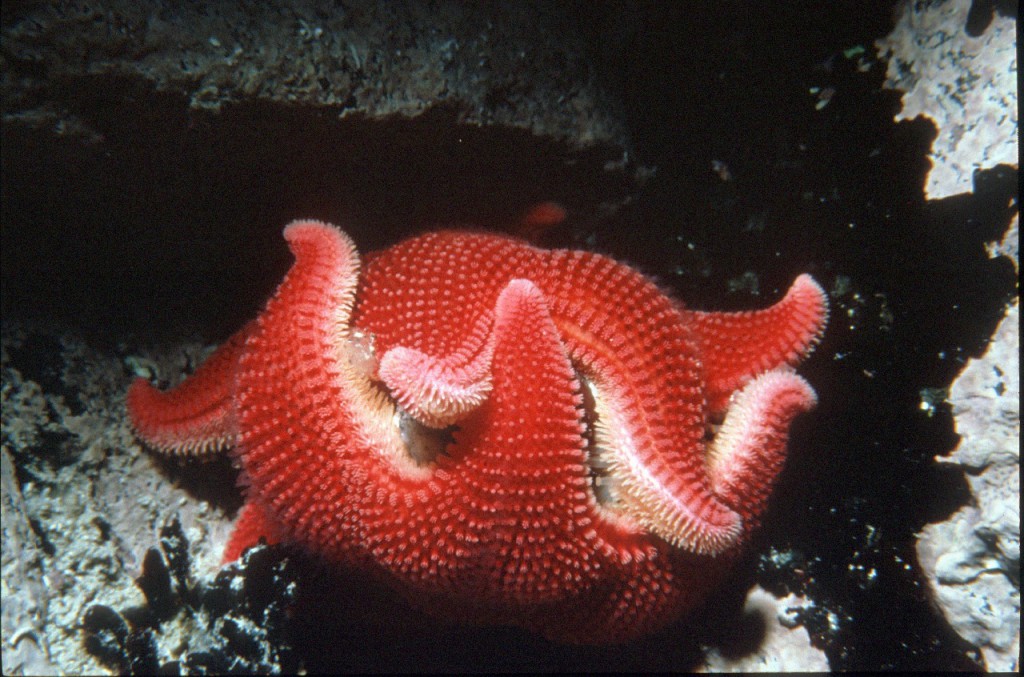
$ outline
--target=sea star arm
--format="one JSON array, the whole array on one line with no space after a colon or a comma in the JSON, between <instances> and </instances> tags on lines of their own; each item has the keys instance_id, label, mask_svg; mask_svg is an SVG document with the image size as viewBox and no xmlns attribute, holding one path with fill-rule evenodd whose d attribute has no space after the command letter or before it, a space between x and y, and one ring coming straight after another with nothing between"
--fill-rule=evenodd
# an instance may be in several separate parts
<instances>
[{"instance_id":1,"label":"sea star arm","mask_svg":"<svg viewBox=\"0 0 1024 677\"><path fill-rule=\"evenodd\" d=\"M268 514L264 508L254 501L250 500L243 506L222 557L222 562L226 564L239 558L246 549L255 545L262 539L269 545L282 541L280 525Z\"/></svg>"},{"instance_id":2,"label":"sea star arm","mask_svg":"<svg viewBox=\"0 0 1024 677\"><path fill-rule=\"evenodd\" d=\"M464 348L445 358L434 357L415 349L397 346L387 351L381 359L379 369L380 378L403 409L424 425L433 428L444 428L457 422L479 406L486 398L491 389L490 371L493 343L489 343L474 356L469 349L473 342L467 342ZM482 317L473 335L481 333L491 321L489 317Z\"/></svg>"},{"instance_id":3,"label":"sea star arm","mask_svg":"<svg viewBox=\"0 0 1024 677\"><path fill-rule=\"evenodd\" d=\"M701 589L692 587L684 580L678 580L678 575L668 563L669 559L666 547L653 546L649 542L644 545L635 544L631 547L621 548L611 560L603 558L602 565L610 567L606 574L612 573L614 584L602 586L568 604L563 603L556 608L546 608L537 618L538 627L550 640L586 644L623 642L656 630L675 618L681 605L691 603L704 593ZM700 563L704 568L715 565L705 560Z\"/></svg>"},{"instance_id":4,"label":"sea star arm","mask_svg":"<svg viewBox=\"0 0 1024 677\"><path fill-rule=\"evenodd\" d=\"M266 523L280 525L281 536L327 550L345 545L346 537L338 527L342 505L347 501L352 465L346 463L347 450L361 441L362 432L354 421L354 411L367 396L369 379L350 360L348 345L351 335L349 320L358 280L359 258L352 240L335 227L316 221L293 221L283 232L296 261L258 319L239 364L236 391L241 431L237 452L246 478L250 498L260 501Z\"/></svg>"},{"instance_id":5,"label":"sea star arm","mask_svg":"<svg viewBox=\"0 0 1024 677\"><path fill-rule=\"evenodd\" d=\"M457 520L467 531L465 538L484 546L473 569L484 590L500 590L511 604L534 604L570 595L587 584L595 569L593 516L594 500L589 493L579 385L541 291L527 279L512 279L496 302L493 335L493 390L487 401L463 423L456 435L456 448L473 450L439 460L439 470L458 474L459 516Z\"/></svg>"},{"instance_id":6,"label":"sea star arm","mask_svg":"<svg viewBox=\"0 0 1024 677\"><path fill-rule=\"evenodd\" d=\"M795 416L812 408L817 400L814 391L805 380L785 367L762 374L744 387L729 406L724 422L708 452L708 471L714 492L742 516L748 533L760 520L776 478L784 463L789 427Z\"/></svg>"},{"instance_id":7,"label":"sea star arm","mask_svg":"<svg viewBox=\"0 0 1024 677\"><path fill-rule=\"evenodd\" d=\"M827 295L811 276L803 274L796 279L784 298L765 310L731 313L684 311L703 348L702 353L709 410L716 413L724 410L732 393L754 376L783 365L794 365L809 354L820 338L827 322L828 312Z\"/></svg>"},{"instance_id":8,"label":"sea star arm","mask_svg":"<svg viewBox=\"0 0 1024 677\"><path fill-rule=\"evenodd\" d=\"M586 380L595 402L595 449L609 471L617 498L611 505L673 545L698 554L717 555L735 545L743 528L740 517L713 494L707 480L704 459L705 409L699 347L691 334L686 317L643 275L603 257L577 252L555 253L545 270L558 270L558 281L551 285L551 295L562 301L553 307L557 325L571 351L572 360ZM587 292L582 294L574 280L588 280Z\"/></svg>"},{"instance_id":9,"label":"sea star arm","mask_svg":"<svg viewBox=\"0 0 1024 677\"><path fill-rule=\"evenodd\" d=\"M233 403L234 377L237 364L252 326L247 325L216 350L197 371L179 385L168 391L160 391L143 378L137 378L129 389L126 402L132 424L137 434L150 446L164 453L173 454L205 455L233 445L239 431Z\"/></svg>"}]
</instances>

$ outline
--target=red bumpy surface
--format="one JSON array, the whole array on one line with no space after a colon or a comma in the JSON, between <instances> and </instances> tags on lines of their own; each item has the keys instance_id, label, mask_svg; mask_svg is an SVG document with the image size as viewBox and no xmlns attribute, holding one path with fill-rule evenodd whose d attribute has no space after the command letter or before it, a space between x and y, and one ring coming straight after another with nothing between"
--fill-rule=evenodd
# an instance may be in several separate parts
<instances>
[{"instance_id":1,"label":"red bumpy surface","mask_svg":"<svg viewBox=\"0 0 1024 677\"><path fill-rule=\"evenodd\" d=\"M331 225L305 220L284 229L297 261L261 315L213 355L208 363L175 389L161 393L139 378L128 393L129 410L139 436L164 453L208 453L232 446L244 473L248 501L224 558L231 560L260 538L293 541L341 566L371 569L429 611L470 620L521 625L558 640L591 643L621 641L657 629L695 605L718 580L758 523L783 462L790 421L815 403L814 391L791 368L809 353L825 328L826 296L809 276L799 276L783 300L766 310L737 313L689 312L635 270L605 257L581 251L543 250L503 236L444 231L422 235L372 255L363 266L349 237Z\"/></svg>"}]
</instances>

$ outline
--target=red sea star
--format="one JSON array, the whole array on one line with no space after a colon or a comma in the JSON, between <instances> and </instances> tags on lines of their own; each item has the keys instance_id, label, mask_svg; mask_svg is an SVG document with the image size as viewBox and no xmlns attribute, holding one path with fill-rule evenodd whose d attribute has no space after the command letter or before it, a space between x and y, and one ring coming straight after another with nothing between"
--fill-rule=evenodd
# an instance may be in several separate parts
<instances>
[{"instance_id":1,"label":"red sea star","mask_svg":"<svg viewBox=\"0 0 1024 677\"><path fill-rule=\"evenodd\" d=\"M428 233L370 256L362 269L352 240L329 224L294 222L283 232L297 260L260 317L237 334L179 387L163 393L138 378L128 393L128 408L139 436L162 452L201 454L232 445L248 487L248 501L224 558L231 560L259 539L289 540L341 565L368 568L434 612L487 622L518 624L559 640L592 643L620 641L657 629L697 603L721 575L759 520L784 457L789 423L815 403L814 391L790 369L812 349L827 322L826 296L810 276L800 276L781 302L763 311L726 314L687 311L637 271L597 254L564 250L547 251L498 235L445 232Z\"/></svg>"}]
</instances>

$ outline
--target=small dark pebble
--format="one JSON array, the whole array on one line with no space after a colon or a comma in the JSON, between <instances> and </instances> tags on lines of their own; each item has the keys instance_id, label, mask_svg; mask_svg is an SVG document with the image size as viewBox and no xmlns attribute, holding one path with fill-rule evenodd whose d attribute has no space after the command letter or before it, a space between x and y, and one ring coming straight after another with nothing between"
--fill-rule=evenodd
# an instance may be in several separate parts
<instances>
[{"instance_id":1,"label":"small dark pebble","mask_svg":"<svg viewBox=\"0 0 1024 677\"><path fill-rule=\"evenodd\" d=\"M116 671L122 671L127 668L128 662L125 647L129 633L129 627L124 618L110 607L103 605L94 605L85 612L83 623L85 635L84 642L85 650L106 666Z\"/></svg>"},{"instance_id":2,"label":"small dark pebble","mask_svg":"<svg viewBox=\"0 0 1024 677\"><path fill-rule=\"evenodd\" d=\"M169 569L177 585L177 592L182 595L188 588L190 564L189 553L189 543L184 533L180 520L176 516L160 529L160 544Z\"/></svg>"},{"instance_id":3,"label":"small dark pebble","mask_svg":"<svg viewBox=\"0 0 1024 677\"><path fill-rule=\"evenodd\" d=\"M229 611L238 596L231 588L231 580L238 574L227 569L218 573L213 583L208 586L203 586L199 593L200 604L203 610L208 614L211 625L214 619L221 617Z\"/></svg>"},{"instance_id":4,"label":"small dark pebble","mask_svg":"<svg viewBox=\"0 0 1024 677\"><path fill-rule=\"evenodd\" d=\"M250 659L257 659L260 655L260 639L249 633L247 629L242 627L237 619L229 617L224 619L223 623L220 629L220 633L226 640L226 647L229 652L243 658Z\"/></svg>"},{"instance_id":5,"label":"small dark pebble","mask_svg":"<svg viewBox=\"0 0 1024 677\"><path fill-rule=\"evenodd\" d=\"M150 548L146 553L143 563L142 574L135 581L144 594L151 609L159 621L164 621L173 617L177 610L176 597L171 588L171 580L169 572L160 551L155 548Z\"/></svg>"},{"instance_id":6,"label":"small dark pebble","mask_svg":"<svg viewBox=\"0 0 1024 677\"><path fill-rule=\"evenodd\" d=\"M156 674L160 669L154 632L151 628L145 628L129 634L126 648L129 658L129 671L133 674Z\"/></svg>"},{"instance_id":7,"label":"small dark pebble","mask_svg":"<svg viewBox=\"0 0 1024 677\"><path fill-rule=\"evenodd\" d=\"M142 573L135 581L146 598L146 604L122 610L120 614L109 607L98 605L89 610L84 620L86 649L115 672L135 674L263 674L297 671L301 666L290 644L288 611L294 601L296 572L290 564L286 549L261 545L250 549L239 563L225 567L211 583L198 582L192 585L188 548L179 523L175 519L161 530L161 550L150 548L143 559ZM192 614L201 610L213 645L206 650L186 653L178 659L161 664L156 640L160 625L180 612Z\"/></svg>"},{"instance_id":8,"label":"small dark pebble","mask_svg":"<svg viewBox=\"0 0 1024 677\"><path fill-rule=\"evenodd\" d=\"M189 653L184 659L182 664L188 674L206 675L217 674L222 674L228 671L230 663L222 650L218 649L214 649L210 651L200 651Z\"/></svg>"}]
</instances>

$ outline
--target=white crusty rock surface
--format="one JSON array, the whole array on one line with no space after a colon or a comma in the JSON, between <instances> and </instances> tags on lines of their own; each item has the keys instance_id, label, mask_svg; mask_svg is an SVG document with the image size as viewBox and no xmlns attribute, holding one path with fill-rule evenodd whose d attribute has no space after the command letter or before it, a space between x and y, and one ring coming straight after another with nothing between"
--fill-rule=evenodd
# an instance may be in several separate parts
<instances>
[{"instance_id":1,"label":"white crusty rock surface","mask_svg":"<svg viewBox=\"0 0 1024 677\"><path fill-rule=\"evenodd\" d=\"M951 625L963 638L979 647L990 671L1019 670L1020 605L1019 510L1019 310L1016 301L1008 310L983 356L970 361L949 390L959 445L953 453L936 461L962 465L973 499L944 522L925 526L918 538L918 556L936 600ZM896 121L925 116L935 123L938 133L929 155L933 165L924 187L925 198L933 200L972 191L975 171L1003 164L1018 166L1016 21L996 12L986 30L974 38L965 31L971 0L951 0L931 3L903 2L895 30L876 44L881 56L889 61L886 86L904 91L902 111L896 116ZM1016 219L1001 243L991 243L990 254L1019 260Z\"/></svg>"},{"instance_id":2,"label":"white crusty rock surface","mask_svg":"<svg viewBox=\"0 0 1024 677\"><path fill-rule=\"evenodd\" d=\"M1015 303L997 329L986 355L970 361L951 389L950 398L961 442L951 455L936 460L963 465L974 499L945 522L927 525L918 537L918 555L939 604L955 631L980 648L990 671L1019 671L1020 617L1020 595L1019 584L1020 559L1019 342L1019 306Z\"/></svg>"},{"instance_id":3,"label":"white crusty rock surface","mask_svg":"<svg viewBox=\"0 0 1024 677\"><path fill-rule=\"evenodd\" d=\"M830 668L825 653L812 645L806 628L794 621L794 611L813 605L805 598L792 593L780 599L759 586L754 586L748 593L743 609L744 615L756 615L761 617L765 635L756 650L748 655L727 656L717 648L709 649L702 671L715 673L756 672L828 672Z\"/></svg>"},{"instance_id":4,"label":"white crusty rock surface","mask_svg":"<svg viewBox=\"0 0 1024 677\"><path fill-rule=\"evenodd\" d=\"M11 13L14 20L4 31L0 65L26 66L17 77L0 77L0 96L5 120L59 126L62 133L91 134L60 102L70 83L96 83L99 78L115 76L137 79L159 91L183 94L194 109L217 110L233 102L257 100L331 107L342 115L363 115L374 118L395 114L412 117L438 104L457 109L464 123L525 128L539 135L565 139L580 146L624 142L624 130L613 100L598 87L595 74L562 3L368 2L163 3L153 0L103 0L87 3L26 3Z\"/></svg>"},{"instance_id":5,"label":"white crusty rock surface","mask_svg":"<svg viewBox=\"0 0 1024 677\"><path fill-rule=\"evenodd\" d=\"M106 674L110 671L83 649L82 616L94 603L121 609L145 602L136 582L146 550L157 544L160 526L178 516L190 541L195 571L205 575L215 571L230 525L229 517L203 500L198 501L159 470L153 457L135 440L124 413L124 394L132 374L119 357L89 345L78 336L46 327L26 327L5 320L0 335L0 374L2 381L2 449L0 453L0 500L3 510L1 560L3 588L1 633L3 674ZM196 344L162 354L152 353L145 359L161 375L182 372L187 362L198 363L206 351ZM190 645L190 637L168 623L157 639L163 655ZM22 371L27 364L43 361L38 381Z\"/></svg>"},{"instance_id":6,"label":"white crusty rock surface","mask_svg":"<svg viewBox=\"0 0 1024 677\"><path fill-rule=\"evenodd\" d=\"M997 13L985 32L976 38L965 31L971 0L951 0L946 2L920 3L905 2L898 22L892 33L876 43L880 56L888 60L886 87L903 91L903 109L896 117L896 121L924 116L934 121L938 131L930 156L933 166L925 184L925 198L936 199L971 191L974 171L1002 164L1017 165L1019 155L1017 135L1018 117L1017 94L1016 21Z\"/></svg>"}]
</instances>

